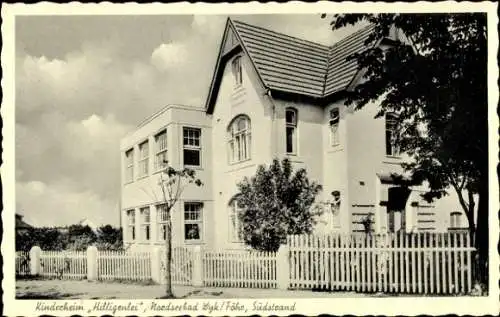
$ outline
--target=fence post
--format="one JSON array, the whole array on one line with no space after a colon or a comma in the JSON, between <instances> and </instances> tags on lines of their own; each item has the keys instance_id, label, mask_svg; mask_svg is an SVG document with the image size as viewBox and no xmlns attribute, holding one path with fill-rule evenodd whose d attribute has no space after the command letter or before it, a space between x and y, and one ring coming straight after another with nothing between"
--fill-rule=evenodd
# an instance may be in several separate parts
<instances>
[{"instance_id":1,"label":"fence post","mask_svg":"<svg viewBox=\"0 0 500 317\"><path fill-rule=\"evenodd\" d=\"M151 275L153 282L160 284L161 282L161 250L159 247L155 247L152 249L151 258Z\"/></svg>"},{"instance_id":2,"label":"fence post","mask_svg":"<svg viewBox=\"0 0 500 317\"><path fill-rule=\"evenodd\" d=\"M88 281L92 281L97 280L98 276L98 251L96 247L94 246L89 246L87 249L87 279Z\"/></svg>"},{"instance_id":3,"label":"fence post","mask_svg":"<svg viewBox=\"0 0 500 317\"><path fill-rule=\"evenodd\" d=\"M192 255L193 253L192 279L192 285L196 287L202 287L203 285L203 272L202 255L202 251L200 246L194 246Z\"/></svg>"},{"instance_id":4,"label":"fence post","mask_svg":"<svg viewBox=\"0 0 500 317\"><path fill-rule=\"evenodd\" d=\"M284 290L288 289L290 281L290 274L289 251L289 247L286 243L286 245L281 245L276 255L276 261L277 283L277 288Z\"/></svg>"},{"instance_id":5,"label":"fence post","mask_svg":"<svg viewBox=\"0 0 500 317\"><path fill-rule=\"evenodd\" d=\"M31 275L36 276L41 274L41 248L37 246L33 246L30 250L29 257L30 255L30 273Z\"/></svg>"}]
</instances>

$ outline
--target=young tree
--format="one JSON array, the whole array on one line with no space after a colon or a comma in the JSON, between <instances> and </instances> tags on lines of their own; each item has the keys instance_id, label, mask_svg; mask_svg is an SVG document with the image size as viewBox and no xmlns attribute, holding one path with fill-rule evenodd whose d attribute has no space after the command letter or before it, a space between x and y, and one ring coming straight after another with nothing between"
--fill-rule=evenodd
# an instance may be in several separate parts
<instances>
[{"instance_id":1,"label":"young tree","mask_svg":"<svg viewBox=\"0 0 500 317\"><path fill-rule=\"evenodd\" d=\"M265 251L277 251L288 234L297 234L310 233L316 221L315 217L321 213L320 209L312 207L317 195L321 190L321 185L309 180L305 169L299 169L294 174L291 164L287 158L281 162L276 158L268 168L263 165L258 166L255 176L249 178L245 177L238 185L238 191L235 198L244 211L238 216L242 226L242 237L245 243L255 249Z\"/></svg>"},{"instance_id":2,"label":"young tree","mask_svg":"<svg viewBox=\"0 0 500 317\"><path fill-rule=\"evenodd\" d=\"M364 79L347 98L346 105L354 104L357 110L372 102L381 100L378 117L391 110L399 115L399 147L412 157L412 162L404 166L417 182L428 181L429 190L424 197L428 200L439 198L447 193L448 188L455 190L459 198L459 202L467 216L471 235L478 250L480 273L483 282L487 281L488 231L488 160L487 46L486 13L459 13L455 14L335 14L331 23L333 30L365 20L375 26L366 43L366 49L347 58L357 60L358 69L364 71ZM410 40L412 45L393 40L386 51L372 44L388 37L392 27L401 30ZM473 216L477 204L478 214L477 232Z\"/></svg>"},{"instance_id":3,"label":"young tree","mask_svg":"<svg viewBox=\"0 0 500 317\"><path fill-rule=\"evenodd\" d=\"M191 184L199 187L203 185L202 181L196 177L196 172L192 169L186 168L177 170L168 165L161 175L158 184L161 190L163 202L166 214L166 261L165 266L166 282L166 286L164 298L173 298L171 274L172 248L172 233L171 212L174 207L181 197L183 192L187 186Z\"/></svg>"}]
</instances>

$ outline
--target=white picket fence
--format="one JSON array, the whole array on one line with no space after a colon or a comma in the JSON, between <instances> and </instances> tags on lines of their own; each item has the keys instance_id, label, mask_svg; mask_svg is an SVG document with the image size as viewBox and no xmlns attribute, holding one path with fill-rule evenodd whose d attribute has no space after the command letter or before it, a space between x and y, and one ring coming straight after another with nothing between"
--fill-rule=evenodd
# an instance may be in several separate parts
<instances>
[{"instance_id":1,"label":"white picket fence","mask_svg":"<svg viewBox=\"0 0 500 317\"><path fill-rule=\"evenodd\" d=\"M355 235L326 235L322 236L298 235L288 237L290 257L290 287L297 289L314 289L343 290L363 292L444 294L469 293L472 287L472 249L468 233L416 233L414 234Z\"/></svg>"},{"instance_id":2,"label":"white picket fence","mask_svg":"<svg viewBox=\"0 0 500 317\"><path fill-rule=\"evenodd\" d=\"M121 280L128 280L145 281L151 279L151 267L150 252L138 252L116 251L99 251L97 256L98 266L97 274L99 280L112 280L116 279Z\"/></svg>"},{"instance_id":3,"label":"white picket fence","mask_svg":"<svg viewBox=\"0 0 500 317\"><path fill-rule=\"evenodd\" d=\"M266 252L230 250L222 250L220 251L204 251L202 256L203 266L203 281L205 286L239 287L246 288L277 288L276 253Z\"/></svg>"},{"instance_id":4,"label":"white picket fence","mask_svg":"<svg viewBox=\"0 0 500 317\"><path fill-rule=\"evenodd\" d=\"M40 256L41 276L51 277L55 277L63 279L83 279L87 277L87 256L85 251L42 251Z\"/></svg>"},{"instance_id":5,"label":"white picket fence","mask_svg":"<svg viewBox=\"0 0 500 317\"><path fill-rule=\"evenodd\" d=\"M282 245L277 253L242 250L213 250L200 248L172 247L172 285L254 288L313 289L319 290L419 294L466 294L472 291L473 255L474 250L467 232L448 233L382 234L378 235L354 234L348 235L335 234L318 236L310 235L289 236L286 245ZM152 281L158 283L165 283L165 248L155 248L149 252L115 251L100 251L91 246L86 252L66 251L61 252L43 251L36 247L29 252L16 252L16 275L29 274L69 279Z\"/></svg>"}]
</instances>

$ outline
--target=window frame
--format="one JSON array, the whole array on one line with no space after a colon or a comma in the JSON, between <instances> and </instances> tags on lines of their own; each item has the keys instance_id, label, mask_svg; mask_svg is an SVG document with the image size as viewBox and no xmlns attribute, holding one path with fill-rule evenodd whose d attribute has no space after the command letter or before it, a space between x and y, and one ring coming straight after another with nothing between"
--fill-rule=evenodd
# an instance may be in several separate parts
<instances>
[{"instance_id":1,"label":"window frame","mask_svg":"<svg viewBox=\"0 0 500 317\"><path fill-rule=\"evenodd\" d=\"M291 107L287 107L285 110L285 153L288 155L298 155L298 110L295 108ZM292 152L288 151L288 137L289 137L288 133L289 129L292 129L293 133L292 138ZM289 122L288 119L287 114L291 111L294 115L294 122Z\"/></svg>"},{"instance_id":2,"label":"window frame","mask_svg":"<svg viewBox=\"0 0 500 317\"><path fill-rule=\"evenodd\" d=\"M248 116L244 114L240 114L233 118L228 126L227 130L227 134L228 142L227 140L228 152L228 160L230 164L235 164L250 160L251 160L252 156L251 120ZM244 120L245 124L245 128L240 131L238 127L238 123ZM245 155L241 155L244 149Z\"/></svg>"},{"instance_id":3,"label":"window frame","mask_svg":"<svg viewBox=\"0 0 500 317\"><path fill-rule=\"evenodd\" d=\"M385 132L385 155L389 157L400 157L401 154L399 148L394 140L395 140L395 136L397 132L397 128L399 117L396 113L392 112L388 112L384 114ZM387 136L390 132L390 137ZM392 140L387 139L389 138Z\"/></svg>"},{"instance_id":4,"label":"window frame","mask_svg":"<svg viewBox=\"0 0 500 317\"><path fill-rule=\"evenodd\" d=\"M162 171L166 168L168 164L164 163L163 164L163 160L169 161L168 160L168 139L167 129L163 129L155 134L154 136L155 148L154 171L154 172L158 172ZM165 142L165 148L163 149L160 147L162 143L159 143L159 136L162 136L160 135L164 135L165 139L164 144ZM163 158L162 162L158 161L161 159L159 158Z\"/></svg>"},{"instance_id":5,"label":"window frame","mask_svg":"<svg viewBox=\"0 0 500 317\"><path fill-rule=\"evenodd\" d=\"M138 178L143 178L148 176L149 174L149 166L150 148L149 139L147 139L142 142L138 144L138 150L139 154L138 163Z\"/></svg>"},{"instance_id":6,"label":"window frame","mask_svg":"<svg viewBox=\"0 0 500 317\"><path fill-rule=\"evenodd\" d=\"M168 218L167 216L168 214L166 209L167 205L166 203L161 203L154 206L156 207L157 227L157 229L158 227L156 240L159 241L166 241L166 227L168 224ZM163 219L162 215L166 215Z\"/></svg>"},{"instance_id":7,"label":"window frame","mask_svg":"<svg viewBox=\"0 0 500 317\"><path fill-rule=\"evenodd\" d=\"M329 116L328 123L330 142L330 146L334 147L340 145L340 134L339 130L340 126L340 111L339 107L333 107L329 112ZM332 115L335 111L337 115L337 117L332 116ZM335 131L331 128L336 125Z\"/></svg>"},{"instance_id":8,"label":"window frame","mask_svg":"<svg viewBox=\"0 0 500 317\"><path fill-rule=\"evenodd\" d=\"M233 76L234 83L234 87L237 88L242 86L243 82L243 72L242 59L242 55L237 55L232 59L231 64L231 68Z\"/></svg>"},{"instance_id":9,"label":"window frame","mask_svg":"<svg viewBox=\"0 0 500 317\"><path fill-rule=\"evenodd\" d=\"M124 182L125 184L130 183L134 181L134 156L135 152L133 147L130 148L124 152L125 158L125 169ZM130 153L130 163L129 160L128 153Z\"/></svg>"},{"instance_id":10,"label":"window frame","mask_svg":"<svg viewBox=\"0 0 500 317\"><path fill-rule=\"evenodd\" d=\"M461 213L457 211L455 211L450 213L450 228L455 229L463 228L462 227L461 220Z\"/></svg>"},{"instance_id":11,"label":"window frame","mask_svg":"<svg viewBox=\"0 0 500 317\"><path fill-rule=\"evenodd\" d=\"M333 227L340 227L341 225L340 213L341 209L342 194L340 190L335 190L331 192L332 200L331 205L333 220L333 224L332 222Z\"/></svg>"},{"instance_id":12,"label":"window frame","mask_svg":"<svg viewBox=\"0 0 500 317\"><path fill-rule=\"evenodd\" d=\"M182 154L183 166L195 168L201 168L203 164L202 163L202 129L197 127L186 126L182 126L182 138L183 152ZM199 159L199 165L186 164L185 159L185 150L192 151L198 151ZM195 145L185 144L184 141L186 139L185 132L190 130L198 132L198 144L200 145ZM187 137L188 141L190 139L189 134ZM193 139L196 140L195 136Z\"/></svg>"},{"instance_id":13,"label":"window frame","mask_svg":"<svg viewBox=\"0 0 500 317\"><path fill-rule=\"evenodd\" d=\"M137 237L136 236L136 213L135 209L129 209L124 212L126 212L127 222L127 239L130 241L135 241Z\"/></svg>"},{"instance_id":14,"label":"window frame","mask_svg":"<svg viewBox=\"0 0 500 317\"><path fill-rule=\"evenodd\" d=\"M183 239L184 243L189 244L196 244L204 242L204 206L203 202L197 201L188 201L183 203L183 222L182 227ZM198 224L199 230L199 239L188 239L186 236L186 224ZM186 219L186 206L198 206L200 209L193 210L189 210L190 213L194 212L198 212L198 219L195 220L191 219Z\"/></svg>"},{"instance_id":15,"label":"window frame","mask_svg":"<svg viewBox=\"0 0 500 317\"><path fill-rule=\"evenodd\" d=\"M229 218L229 242L236 243L242 243L244 240L243 236L243 232L239 216L239 213L243 211L243 207L240 206L238 201L235 198L229 205L230 209ZM233 221L234 218L234 223Z\"/></svg>"},{"instance_id":16,"label":"window frame","mask_svg":"<svg viewBox=\"0 0 500 317\"><path fill-rule=\"evenodd\" d=\"M141 229L140 240L144 242L151 241L151 210L150 206L144 206L139 208L140 220L140 225ZM147 217L148 221L145 221L145 211L147 211Z\"/></svg>"}]
</instances>

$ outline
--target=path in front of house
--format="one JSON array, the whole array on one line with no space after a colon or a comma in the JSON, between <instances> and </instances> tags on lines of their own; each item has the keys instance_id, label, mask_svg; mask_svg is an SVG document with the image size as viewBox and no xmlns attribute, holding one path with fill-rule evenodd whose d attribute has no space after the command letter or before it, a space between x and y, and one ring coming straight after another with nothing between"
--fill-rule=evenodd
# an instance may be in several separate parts
<instances>
[{"instance_id":1,"label":"path in front of house","mask_svg":"<svg viewBox=\"0 0 500 317\"><path fill-rule=\"evenodd\" d=\"M41 280L34 279L30 280L20 280L16 281L16 298L21 299L154 299L162 297L164 293L164 285L144 285L128 283L112 282L91 282L84 280L77 281L73 280ZM176 298L205 298L209 299L220 298L224 299L229 298L336 298L340 297L349 298L355 297L378 296L373 294L363 294L352 292L324 292L289 290L237 288L208 287L198 288L190 286L174 286L173 289Z\"/></svg>"}]
</instances>

